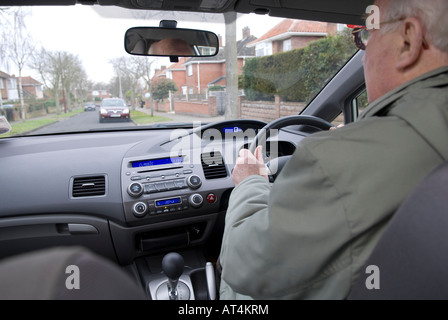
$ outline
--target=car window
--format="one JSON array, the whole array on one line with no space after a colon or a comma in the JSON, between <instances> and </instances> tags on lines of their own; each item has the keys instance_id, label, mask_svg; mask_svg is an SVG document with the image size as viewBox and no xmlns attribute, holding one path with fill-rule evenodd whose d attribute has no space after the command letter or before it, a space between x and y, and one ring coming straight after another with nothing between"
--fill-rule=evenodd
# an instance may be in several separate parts
<instances>
[{"instance_id":1,"label":"car window","mask_svg":"<svg viewBox=\"0 0 448 320\"><path fill-rule=\"evenodd\" d=\"M156 123L179 123L208 122L233 119L256 119L268 122L287 115L300 114L312 100L356 51L350 30L340 24L279 18L252 14L238 15L235 33L230 32L223 15L217 14L174 12L160 14L156 12L136 11L120 8L75 5L68 7L0 7L1 44L0 81L0 104L14 106L8 110L1 107L1 113L12 125L13 131L4 137L59 132L61 127L51 125L66 120L64 130L72 132L101 130L109 119L102 117L99 109L84 113L86 102L111 106L116 103L131 108L125 124L116 122L108 125L108 130L150 126ZM178 62L171 62L169 58L132 56L126 53L123 45L125 32L134 26L158 26L161 19L178 20L178 27L212 31L217 34L220 42L220 52L214 57L181 57ZM91 123L89 128L68 125L73 117L86 117L85 123ZM228 52L236 50L236 61L231 68L227 68ZM11 48L19 45L20 57ZM343 122L343 117L334 119L336 123ZM116 97L123 100L106 100Z\"/></svg>"},{"instance_id":2,"label":"car window","mask_svg":"<svg viewBox=\"0 0 448 320\"><path fill-rule=\"evenodd\" d=\"M102 106L112 106L125 107L126 105L127 104L123 101L125 100L116 100L104 99L102 102Z\"/></svg>"},{"instance_id":3,"label":"car window","mask_svg":"<svg viewBox=\"0 0 448 320\"><path fill-rule=\"evenodd\" d=\"M367 90L365 90L360 94L353 100L352 104L354 108L354 113L356 116L357 119L361 113L367 108L368 104L368 99Z\"/></svg>"}]
</instances>

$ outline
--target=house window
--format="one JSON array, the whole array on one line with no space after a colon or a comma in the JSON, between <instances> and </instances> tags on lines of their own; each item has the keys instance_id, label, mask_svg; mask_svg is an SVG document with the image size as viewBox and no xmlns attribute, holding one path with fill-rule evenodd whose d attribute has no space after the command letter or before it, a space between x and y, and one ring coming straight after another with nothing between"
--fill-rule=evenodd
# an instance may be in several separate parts
<instances>
[{"instance_id":1,"label":"house window","mask_svg":"<svg viewBox=\"0 0 448 320\"><path fill-rule=\"evenodd\" d=\"M216 48L212 47L198 47L198 49L200 53L200 55L206 56L209 55L215 55L216 51Z\"/></svg>"},{"instance_id":2,"label":"house window","mask_svg":"<svg viewBox=\"0 0 448 320\"><path fill-rule=\"evenodd\" d=\"M256 49L256 56L259 57L265 56L272 55L272 42L270 43L265 43L257 44Z\"/></svg>"},{"instance_id":3,"label":"house window","mask_svg":"<svg viewBox=\"0 0 448 320\"><path fill-rule=\"evenodd\" d=\"M189 94L194 94L193 88L189 88Z\"/></svg>"},{"instance_id":4,"label":"house window","mask_svg":"<svg viewBox=\"0 0 448 320\"><path fill-rule=\"evenodd\" d=\"M187 71L188 69L187 73L188 71L188 76L192 76L193 74L193 66L192 65L188 65Z\"/></svg>"},{"instance_id":5,"label":"house window","mask_svg":"<svg viewBox=\"0 0 448 320\"><path fill-rule=\"evenodd\" d=\"M167 71L167 75L166 73L167 78L172 80L173 78L172 72L171 71Z\"/></svg>"},{"instance_id":6,"label":"house window","mask_svg":"<svg viewBox=\"0 0 448 320\"><path fill-rule=\"evenodd\" d=\"M3 84L4 80L0 78L0 89L4 89L4 82Z\"/></svg>"},{"instance_id":7,"label":"house window","mask_svg":"<svg viewBox=\"0 0 448 320\"><path fill-rule=\"evenodd\" d=\"M9 79L7 79L7 88L10 89L15 89L17 88L17 84L15 80L11 78Z\"/></svg>"},{"instance_id":8,"label":"house window","mask_svg":"<svg viewBox=\"0 0 448 320\"><path fill-rule=\"evenodd\" d=\"M291 39L290 39L283 41L283 52L286 52L291 50L292 48L292 43Z\"/></svg>"},{"instance_id":9,"label":"house window","mask_svg":"<svg viewBox=\"0 0 448 320\"><path fill-rule=\"evenodd\" d=\"M183 86L182 89L182 94L185 95L187 94L187 91L188 87L187 86Z\"/></svg>"},{"instance_id":10,"label":"house window","mask_svg":"<svg viewBox=\"0 0 448 320\"><path fill-rule=\"evenodd\" d=\"M264 44L257 44L256 47L256 56L259 57L260 57L264 55Z\"/></svg>"}]
</instances>

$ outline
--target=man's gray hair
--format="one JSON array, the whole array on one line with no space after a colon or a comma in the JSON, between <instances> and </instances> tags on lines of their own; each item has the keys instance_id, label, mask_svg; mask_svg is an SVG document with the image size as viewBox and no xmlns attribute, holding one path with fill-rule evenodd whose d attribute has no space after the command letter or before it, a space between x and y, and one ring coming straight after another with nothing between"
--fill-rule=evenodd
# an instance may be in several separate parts
<instances>
[{"instance_id":1,"label":"man's gray hair","mask_svg":"<svg viewBox=\"0 0 448 320\"><path fill-rule=\"evenodd\" d=\"M419 19L422 23L425 30L425 36L428 42L431 43L440 50L448 53L448 0L388 0L383 8L381 20L384 21L393 21L405 18L414 17ZM385 25L383 31L396 27L395 23L390 25Z\"/></svg>"}]
</instances>

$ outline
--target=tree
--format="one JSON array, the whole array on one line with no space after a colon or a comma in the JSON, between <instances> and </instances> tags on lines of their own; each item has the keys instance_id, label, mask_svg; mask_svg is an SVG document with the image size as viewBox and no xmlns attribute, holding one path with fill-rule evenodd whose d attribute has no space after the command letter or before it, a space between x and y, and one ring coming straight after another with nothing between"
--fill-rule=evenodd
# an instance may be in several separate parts
<instances>
[{"instance_id":1,"label":"tree","mask_svg":"<svg viewBox=\"0 0 448 320\"><path fill-rule=\"evenodd\" d=\"M139 86L139 82L141 78L145 76L146 71L142 66L142 59L148 59L144 57L131 56L127 57L116 58L110 61L111 65L112 64L117 75L119 88L119 97L123 97L123 92L129 93L131 104L135 109L136 105L134 104L137 93Z\"/></svg>"},{"instance_id":2,"label":"tree","mask_svg":"<svg viewBox=\"0 0 448 320\"><path fill-rule=\"evenodd\" d=\"M57 110L58 114L62 112L59 100L62 95L63 99L64 107L64 112L70 111L72 96L76 99L78 95L85 96L89 85L90 84L87 78L87 74L78 56L67 52L54 52L41 49L40 54L34 55L30 66L34 69L38 71L46 87L52 91L55 97Z\"/></svg>"},{"instance_id":3,"label":"tree","mask_svg":"<svg viewBox=\"0 0 448 320\"><path fill-rule=\"evenodd\" d=\"M174 81L171 80L166 78L160 78L160 79L153 81L151 85L151 93L154 100L163 100L168 98L169 97L169 93L170 91L174 92L178 90L178 89Z\"/></svg>"},{"instance_id":4,"label":"tree","mask_svg":"<svg viewBox=\"0 0 448 320\"><path fill-rule=\"evenodd\" d=\"M24 99L22 77L22 72L34 50L34 47L32 39L26 31L24 19L28 13L25 8L16 8L12 9L2 10L3 21L1 28L2 28L2 36L3 48L0 53L0 57L12 62L18 70L18 89L21 106L20 112L22 120L26 120L26 112L24 103Z\"/></svg>"},{"instance_id":5,"label":"tree","mask_svg":"<svg viewBox=\"0 0 448 320\"><path fill-rule=\"evenodd\" d=\"M151 89L151 84L152 76L151 78L152 65L155 61L156 60L152 59L142 58L144 59L140 59L141 64L140 68L142 71L143 76L142 77L145 83L145 90L150 91ZM151 117L155 116L154 115L154 107L152 101L152 97L150 101L151 111Z\"/></svg>"}]
</instances>

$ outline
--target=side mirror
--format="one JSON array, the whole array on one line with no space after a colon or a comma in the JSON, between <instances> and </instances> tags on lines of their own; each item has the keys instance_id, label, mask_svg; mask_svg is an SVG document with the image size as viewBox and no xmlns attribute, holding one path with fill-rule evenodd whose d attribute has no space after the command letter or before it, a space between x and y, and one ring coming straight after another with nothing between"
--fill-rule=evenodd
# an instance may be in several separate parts
<instances>
[{"instance_id":1,"label":"side mirror","mask_svg":"<svg viewBox=\"0 0 448 320\"><path fill-rule=\"evenodd\" d=\"M136 27L128 30L125 35L125 48L126 52L132 55L151 56L184 57L209 57L217 55L219 51L219 41L217 35L213 32L190 29L167 28L155 27Z\"/></svg>"}]
</instances>

